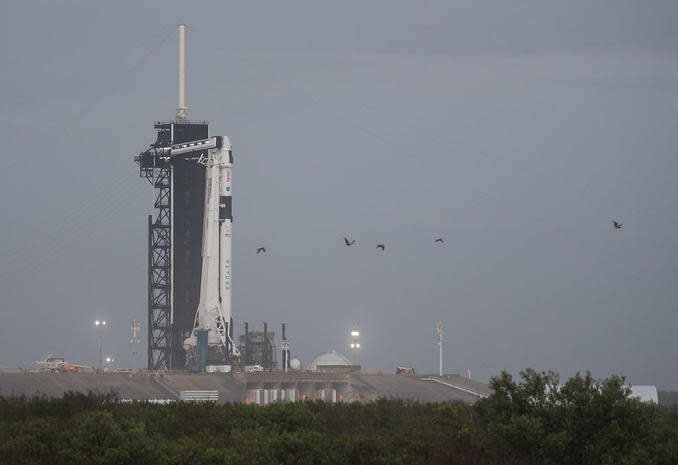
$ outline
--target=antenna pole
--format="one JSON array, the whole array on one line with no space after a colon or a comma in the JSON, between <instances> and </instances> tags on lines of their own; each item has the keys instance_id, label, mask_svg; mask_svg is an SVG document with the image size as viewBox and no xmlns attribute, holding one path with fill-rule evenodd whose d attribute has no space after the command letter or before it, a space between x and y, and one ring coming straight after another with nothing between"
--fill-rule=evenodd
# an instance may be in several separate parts
<instances>
[{"instance_id":1,"label":"antenna pole","mask_svg":"<svg viewBox=\"0 0 678 465\"><path fill-rule=\"evenodd\" d=\"M136 356L137 354L136 349L136 345L139 341L137 334L140 328L140 324L139 320L131 320L131 327L132 337L131 341L132 351L132 362L131 364L132 374L136 374Z\"/></svg>"},{"instance_id":2,"label":"antenna pole","mask_svg":"<svg viewBox=\"0 0 678 465\"><path fill-rule=\"evenodd\" d=\"M178 26L179 30L179 59L178 82L178 104L176 117L177 121L182 121L186 120L186 116L187 108L185 104L185 29L185 25L182 24Z\"/></svg>"},{"instance_id":3,"label":"antenna pole","mask_svg":"<svg viewBox=\"0 0 678 465\"><path fill-rule=\"evenodd\" d=\"M442 351L443 331L443 327L442 322L438 322L437 329L438 342L439 350L439 376L442 377L443 375L443 366Z\"/></svg>"}]
</instances>

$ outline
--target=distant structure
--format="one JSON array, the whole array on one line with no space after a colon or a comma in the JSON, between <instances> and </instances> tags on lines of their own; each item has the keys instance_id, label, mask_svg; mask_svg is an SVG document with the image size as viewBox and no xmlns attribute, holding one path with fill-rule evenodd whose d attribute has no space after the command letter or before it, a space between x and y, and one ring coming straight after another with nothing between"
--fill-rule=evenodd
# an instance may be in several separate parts
<instances>
[{"instance_id":1,"label":"distant structure","mask_svg":"<svg viewBox=\"0 0 678 465\"><path fill-rule=\"evenodd\" d=\"M240 362L244 365L260 365L265 368L269 369L277 364L277 360L275 346L275 333L268 331L267 323L264 323L264 331L249 331L249 325L245 321L245 333L239 337L239 350L241 358Z\"/></svg>"},{"instance_id":2,"label":"distant structure","mask_svg":"<svg viewBox=\"0 0 678 465\"><path fill-rule=\"evenodd\" d=\"M286 327L285 323L282 323L282 329L281 352L281 367L283 372L287 373L289 369L291 369L290 349L290 345L288 340L287 340L285 331Z\"/></svg>"},{"instance_id":3,"label":"distant structure","mask_svg":"<svg viewBox=\"0 0 678 465\"><path fill-rule=\"evenodd\" d=\"M345 356L333 350L319 355L311 362L309 369L312 371L322 373L335 373L333 374L348 373L360 370L360 366L354 364Z\"/></svg>"},{"instance_id":4,"label":"distant structure","mask_svg":"<svg viewBox=\"0 0 678 465\"><path fill-rule=\"evenodd\" d=\"M396 374L398 374L415 375L416 373L414 368L413 367L403 366L397 366L396 369Z\"/></svg>"},{"instance_id":5,"label":"distant structure","mask_svg":"<svg viewBox=\"0 0 678 465\"><path fill-rule=\"evenodd\" d=\"M652 385L628 385L631 391L629 397L634 398L638 398L642 402L650 403L659 404L659 400L658 393L656 386Z\"/></svg>"}]
</instances>

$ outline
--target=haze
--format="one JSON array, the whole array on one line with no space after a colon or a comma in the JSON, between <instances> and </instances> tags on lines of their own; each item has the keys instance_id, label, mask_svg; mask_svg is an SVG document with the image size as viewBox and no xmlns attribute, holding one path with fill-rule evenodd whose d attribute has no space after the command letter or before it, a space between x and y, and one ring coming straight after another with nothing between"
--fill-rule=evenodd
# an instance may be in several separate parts
<instances>
[{"instance_id":1,"label":"haze","mask_svg":"<svg viewBox=\"0 0 678 465\"><path fill-rule=\"evenodd\" d=\"M11 2L4 6L0 22L0 140L2 147L0 178L0 366L27 365L51 350L73 362L96 363L95 318L108 319L103 351L129 367L129 322L136 317L147 330L147 215L151 210L151 188L131 159L154 140L153 121L173 119L177 102L177 23L187 23L187 101L189 119L211 121L211 135L228 135L234 144L234 315L236 328L287 325L293 353L307 365L316 354L333 348L346 354L348 330L359 324L363 335L360 361L365 369L391 371L398 365L411 365L421 372L437 371L436 321L444 321L444 371L466 372L483 381L505 369L515 373L527 367L560 371L562 377L590 369L596 377L625 374L630 382L678 390L678 305L678 182L678 30L676 1L534 1L507 2L397 1L299 2ZM146 340L143 336L137 365L146 366ZM342 237L356 238L356 245L346 248Z\"/></svg>"}]
</instances>

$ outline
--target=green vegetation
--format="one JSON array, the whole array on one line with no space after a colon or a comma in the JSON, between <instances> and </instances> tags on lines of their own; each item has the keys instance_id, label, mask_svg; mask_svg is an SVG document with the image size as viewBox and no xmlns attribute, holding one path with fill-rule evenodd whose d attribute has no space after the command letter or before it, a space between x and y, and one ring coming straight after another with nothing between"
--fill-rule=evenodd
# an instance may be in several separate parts
<instances>
[{"instance_id":1,"label":"green vegetation","mask_svg":"<svg viewBox=\"0 0 678 465\"><path fill-rule=\"evenodd\" d=\"M69 393L60 399L32 398L0 398L0 464L291 464L678 464L678 408L657 406L628 399L622 378L614 377L600 381L588 375L572 377L559 389L557 374L526 370L518 383L506 372L492 380L493 395L479 401L472 407L459 404L424 405L382 400L367 405L310 403L298 404L278 404L265 407L203 403L176 403L168 405L117 402L115 396L107 395Z\"/></svg>"}]
</instances>

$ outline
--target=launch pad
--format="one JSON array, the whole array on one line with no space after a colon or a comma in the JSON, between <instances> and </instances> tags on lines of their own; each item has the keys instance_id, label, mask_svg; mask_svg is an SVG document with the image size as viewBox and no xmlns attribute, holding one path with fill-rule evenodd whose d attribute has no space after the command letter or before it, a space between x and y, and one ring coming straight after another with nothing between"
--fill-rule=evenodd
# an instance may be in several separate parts
<instances>
[{"instance_id":1,"label":"launch pad","mask_svg":"<svg viewBox=\"0 0 678 465\"><path fill-rule=\"evenodd\" d=\"M433 376L414 376L364 372L326 373L315 373L307 371L283 373L279 370L269 373L211 373L194 374L181 371L127 373L111 372L97 374L93 373L52 374L47 372L33 373L14 373L0 372L0 396L36 396L61 397L67 392L97 392L105 394L114 393L122 400L137 400L163 403L180 401L184 392L216 392L216 401L220 403L241 403L261 405L283 402L298 402L318 400L329 402L372 402L380 398L388 398L425 403L435 403L453 401L472 404L479 398L492 393L488 385L457 375Z\"/></svg>"},{"instance_id":2,"label":"launch pad","mask_svg":"<svg viewBox=\"0 0 678 465\"><path fill-rule=\"evenodd\" d=\"M245 322L245 337L238 346L235 342L231 305L232 275L231 253L232 229L232 176L233 156L229 139L224 136L209 137L209 123L186 120L187 109L184 98L184 46L185 26L179 25L179 99L175 121L155 122L156 140L135 158L141 177L150 181L153 191L153 212L148 218L148 370L190 369L194 371L205 371L207 366L221 366L225 371L232 364L250 365L256 361L268 369L275 365L274 333L267 334L266 323L261 341L257 342L257 332L249 333ZM290 351L283 324L282 354L284 372L290 367ZM243 350L241 361L240 346Z\"/></svg>"}]
</instances>

